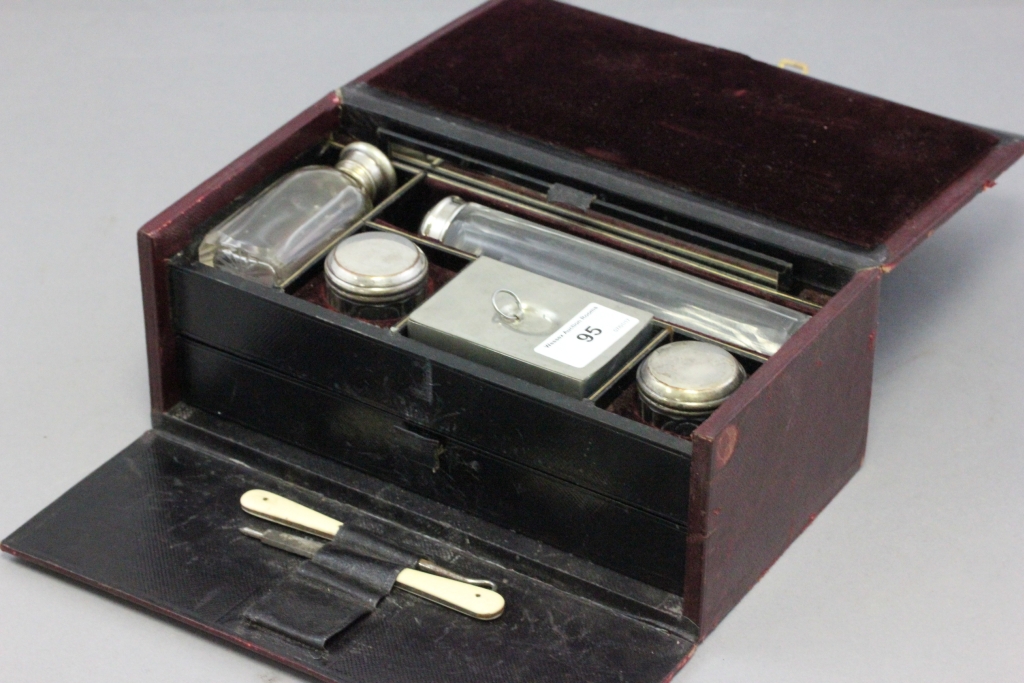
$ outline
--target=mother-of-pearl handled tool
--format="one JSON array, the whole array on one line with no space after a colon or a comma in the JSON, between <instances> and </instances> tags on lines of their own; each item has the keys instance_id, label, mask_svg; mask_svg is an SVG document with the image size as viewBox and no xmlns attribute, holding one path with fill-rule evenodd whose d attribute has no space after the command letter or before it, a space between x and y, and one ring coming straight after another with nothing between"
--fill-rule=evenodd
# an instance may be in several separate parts
<instances>
[{"instance_id":1,"label":"mother-of-pearl handled tool","mask_svg":"<svg viewBox=\"0 0 1024 683\"><path fill-rule=\"evenodd\" d=\"M505 600L498 592L479 584L494 586L492 582L465 579L428 561L420 559L416 566L429 569L432 573L411 569L403 569L396 579L396 587L478 619L488 620L498 618L504 610ZM328 539L333 539L341 527L342 523L279 495L264 490L250 490L241 496L242 509L254 516ZM275 531L261 532L246 528L242 532L269 545L310 558L322 545L293 535ZM452 579L439 574L448 574Z\"/></svg>"},{"instance_id":2,"label":"mother-of-pearl handled tool","mask_svg":"<svg viewBox=\"0 0 1024 683\"><path fill-rule=\"evenodd\" d=\"M343 525L343 523L277 494L264 490L254 489L246 492L240 499L243 510L256 517L273 522L329 540L333 539ZM492 581L465 577L425 559L420 559L417 565L418 569L447 578L492 590L497 588Z\"/></svg>"},{"instance_id":3,"label":"mother-of-pearl handled tool","mask_svg":"<svg viewBox=\"0 0 1024 683\"><path fill-rule=\"evenodd\" d=\"M240 500L241 506L245 512L262 519L273 522L329 540L333 539L343 525L343 523L281 496L264 490L254 489L244 493Z\"/></svg>"},{"instance_id":4,"label":"mother-of-pearl handled tool","mask_svg":"<svg viewBox=\"0 0 1024 683\"><path fill-rule=\"evenodd\" d=\"M503 613L505 602L502 596L495 591L413 569L402 569L395 579L395 586L420 597L480 620L494 620ZM314 540L275 530L260 531L249 528L241 528L241 533L260 540L264 544L308 558L313 557L324 544Z\"/></svg>"}]
</instances>

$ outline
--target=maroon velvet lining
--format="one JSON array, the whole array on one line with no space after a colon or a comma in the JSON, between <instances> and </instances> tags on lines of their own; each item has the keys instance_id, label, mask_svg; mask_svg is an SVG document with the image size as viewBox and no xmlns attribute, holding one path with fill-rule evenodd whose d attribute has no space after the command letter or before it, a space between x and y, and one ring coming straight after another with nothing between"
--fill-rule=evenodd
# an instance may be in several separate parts
<instances>
[{"instance_id":1,"label":"maroon velvet lining","mask_svg":"<svg viewBox=\"0 0 1024 683\"><path fill-rule=\"evenodd\" d=\"M571 150L690 191L703 197L868 249L878 245L995 147L999 139L979 129L868 95L857 93L750 59L744 55L688 41L548 0L510 0L495 5L367 78L370 86L447 112Z\"/></svg>"}]
</instances>

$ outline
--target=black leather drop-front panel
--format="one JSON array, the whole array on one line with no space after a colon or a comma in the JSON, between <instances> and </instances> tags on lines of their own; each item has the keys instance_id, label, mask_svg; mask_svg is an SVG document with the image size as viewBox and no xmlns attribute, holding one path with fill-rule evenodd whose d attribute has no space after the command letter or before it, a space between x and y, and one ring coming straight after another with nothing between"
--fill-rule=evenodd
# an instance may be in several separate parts
<instances>
[{"instance_id":1,"label":"black leather drop-front panel","mask_svg":"<svg viewBox=\"0 0 1024 683\"><path fill-rule=\"evenodd\" d=\"M368 513L364 507L387 492L364 476L336 467L329 485L305 468L288 465L237 449L225 455L209 445L163 431L149 432L80 483L4 541L4 550L280 661L325 681L356 683L542 683L636 681L663 681L692 650L691 640L669 630L473 554L464 544L453 545ZM367 530L410 552L442 562L464 574L494 579L508 603L503 617L490 622L477 621L404 592L393 591L382 599L378 608L326 642L326 648L311 647L245 620L244 610L306 560L242 535L238 527L268 525L243 513L238 502L241 493L252 488L268 489L316 508L357 529ZM332 500L317 494L310 487L330 488ZM418 508L445 515L432 502Z\"/></svg>"}]
</instances>

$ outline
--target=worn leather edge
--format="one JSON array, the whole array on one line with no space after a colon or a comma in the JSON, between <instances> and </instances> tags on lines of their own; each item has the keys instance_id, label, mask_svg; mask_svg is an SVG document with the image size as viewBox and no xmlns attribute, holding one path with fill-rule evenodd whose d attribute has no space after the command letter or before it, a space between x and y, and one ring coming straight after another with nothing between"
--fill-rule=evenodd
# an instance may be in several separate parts
<instances>
[{"instance_id":1,"label":"worn leather edge","mask_svg":"<svg viewBox=\"0 0 1024 683\"><path fill-rule=\"evenodd\" d=\"M701 641L712 631L858 469L863 458L867 432L881 268L862 271L693 434L694 455L691 467L689 528L684 589L684 614L698 624ZM823 397L834 398L828 410L842 414L842 420L820 420L814 411ZM748 437L747 421L763 422L767 419L773 426Z\"/></svg>"}]
</instances>

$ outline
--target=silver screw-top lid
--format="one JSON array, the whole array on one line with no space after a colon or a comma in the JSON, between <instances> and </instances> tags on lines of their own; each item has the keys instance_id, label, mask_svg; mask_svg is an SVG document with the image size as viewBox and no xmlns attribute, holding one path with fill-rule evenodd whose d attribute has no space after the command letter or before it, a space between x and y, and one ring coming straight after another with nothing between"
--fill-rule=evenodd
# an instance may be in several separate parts
<instances>
[{"instance_id":1,"label":"silver screw-top lid","mask_svg":"<svg viewBox=\"0 0 1024 683\"><path fill-rule=\"evenodd\" d=\"M421 223L420 230L420 235L442 242L447 229L458 213L467 205L466 201L454 194L443 199L428 211Z\"/></svg>"},{"instance_id":2,"label":"silver screw-top lid","mask_svg":"<svg viewBox=\"0 0 1024 683\"><path fill-rule=\"evenodd\" d=\"M667 344L658 348L643 361L637 372L637 383L642 398L655 408L671 413L688 414L710 412L724 401L746 378L746 372L732 354L711 343L696 341L682 341Z\"/></svg>"},{"instance_id":3,"label":"silver screw-top lid","mask_svg":"<svg viewBox=\"0 0 1024 683\"><path fill-rule=\"evenodd\" d=\"M377 147L365 142L354 142L345 146L342 150L340 159L335 167L353 179L375 203L393 192L397 184L396 172L388 157Z\"/></svg>"},{"instance_id":4,"label":"silver screw-top lid","mask_svg":"<svg viewBox=\"0 0 1024 683\"><path fill-rule=\"evenodd\" d=\"M426 279L428 272L428 261L421 249L407 237L385 232L369 231L344 239L329 253L325 262L325 274L328 286L339 296L361 300L385 301L398 299L420 286Z\"/></svg>"}]
</instances>

